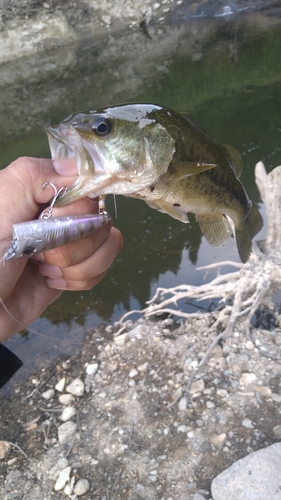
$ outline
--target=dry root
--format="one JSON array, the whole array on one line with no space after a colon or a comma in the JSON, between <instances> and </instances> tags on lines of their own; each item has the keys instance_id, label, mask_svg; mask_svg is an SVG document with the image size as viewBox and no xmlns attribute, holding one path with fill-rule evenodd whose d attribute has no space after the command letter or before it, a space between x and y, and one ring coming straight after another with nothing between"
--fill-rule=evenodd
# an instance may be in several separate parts
<instances>
[{"instance_id":1,"label":"dry root","mask_svg":"<svg viewBox=\"0 0 281 500\"><path fill-rule=\"evenodd\" d=\"M271 173L267 175L263 163L259 162L255 169L256 182L267 211L268 226L266 240L259 244L254 243L252 252L248 261L243 265L238 263L226 261L206 266L202 269L218 268L218 275L210 282L201 286L183 285L168 289L158 288L154 296L147 302L148 306L141 311L131 311L120 318L118 335L125 331L132 322L127 319L131 314L138 312L145 318L166 313L186 319L211 315L214 321L210 329L216 331L221 330L207 350L196 371L191 378L187 387L187 394L191 383L197 373L206 362L212 350L220 340L232 334L238 319L243 319L243 325L246 336L250 340L250 324L255 311L262 306L272 307L272 294L281 288L281 228L280 224L281 216L281 166L274 169ZM189 301L193 299L198 301L220 299L218 308L212 312L187 313L177 308L177 304L183 299ZM220 274L219 269L226 265L231 265L239 269L229 274Z\"/></svg>"}]
</instances>

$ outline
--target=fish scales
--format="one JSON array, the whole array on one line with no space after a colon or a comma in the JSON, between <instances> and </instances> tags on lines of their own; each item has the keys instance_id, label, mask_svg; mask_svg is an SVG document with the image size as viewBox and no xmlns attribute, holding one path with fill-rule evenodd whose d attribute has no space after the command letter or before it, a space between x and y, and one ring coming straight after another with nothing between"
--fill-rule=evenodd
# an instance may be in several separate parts
<instances>
[{"instance_id":1,"label":"fish scales","mask_svg":"<svg viewBox=\"0 0 281 500\"><path fill-rule=\"evenodd\" d=\"M152 104L126 104L72 115L58 126L47 129L52 157L54 159L69 158L75 156L78 168L78 179L55 204L62 206L85 196L93 197L111 194L121 194L146 201L148 205L183 222L188 222L188 213L194 213L202 232L209 243L215 246L222 246L233 233L227 217L233 220L239 254L243 263L247 260L251 251L252 239L261 229L263 222L258 210L249 199L245 190L239 179L242 167L241 155L232 147L221 143L211 138L187 113L180 113L171 109Z\"/></svg>"}]
</instances>

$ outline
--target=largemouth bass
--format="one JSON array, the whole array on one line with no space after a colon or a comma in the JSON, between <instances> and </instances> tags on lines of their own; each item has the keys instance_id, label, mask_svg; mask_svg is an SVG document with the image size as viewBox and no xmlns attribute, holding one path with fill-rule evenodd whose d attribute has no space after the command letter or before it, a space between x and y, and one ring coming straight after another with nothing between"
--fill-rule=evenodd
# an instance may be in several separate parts
<instances>
[{"instance_id":1,"label":"largemouth bass","mask_svg":"<svg viewBox=\"0 0 281 500\"><path fill-rule=\"evenodd\" d=\"M239 179L242 168L242 161L238 152L230 146L222 144L209 137L207 133L186 113L181 113L154 104L128 104L74 114L57 126L47 128L52 158L57 159L76 157L79 175L72 187L67 190L64 196L57 199L56 206L62 206L81 198L103 196L109 194L122 194L126 196L142 199L151 207L165 213L183 222L188 222L188 213L194 214L207 241L214 246L220 246L226 243L233 232L228 217L233 221L239 254L243 263L248 259L252 246L252 239L261 229L263 222L259 212L249 199L244 188Z\"/></svg>"}]
</instances>

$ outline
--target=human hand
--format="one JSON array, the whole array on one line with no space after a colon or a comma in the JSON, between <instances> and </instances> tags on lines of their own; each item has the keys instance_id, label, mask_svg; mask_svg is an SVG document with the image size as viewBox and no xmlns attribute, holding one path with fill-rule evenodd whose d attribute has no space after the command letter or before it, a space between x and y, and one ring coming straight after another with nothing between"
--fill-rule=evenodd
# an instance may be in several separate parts
<instances>
[{"instance_id":1,"label":"human hand","mask_svg":"<svg viewBox=\"0 0 281 500\"><path fill-rule=\"evenodd\" d=\"M22 329L42 314L46 307L58 298L64 290L87 290L96 285L103 277L122 246L122 234L109 223L98 230L78 240L61 247L36 255L30 259L23 258L11 260L0 264L0 297L4 304L0 305L0 342ZM59 189L64 186L71 186L77 176L75 160L62 160L53 164L52 160L32 158L20 158L0 172L0 255L3 256L11 241L12 228L13 224L37 218L53 195L52 191L46 188L42 193L42 187L45 182L51 182ZM98 204L87 199L83 199L64 207L53 210L53 216L76 215L88 213L98 213Z\"/></svg>"}]
</instances>

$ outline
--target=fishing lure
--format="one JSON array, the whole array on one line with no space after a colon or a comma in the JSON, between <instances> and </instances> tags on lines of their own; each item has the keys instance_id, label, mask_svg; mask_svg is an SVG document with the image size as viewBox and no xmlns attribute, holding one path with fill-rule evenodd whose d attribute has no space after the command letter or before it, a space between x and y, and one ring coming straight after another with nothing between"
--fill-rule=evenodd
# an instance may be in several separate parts
<instances>
[{"instance_id":1,"label":"fishing lure","mask_svg":"<svg viewBox=\"0 0 281 500\"><path fill-rule=\"evenodd\" d=\"M30 257L36 253L43 252L66 244L93 232L100 228L109 222L110 218L109 214L105 213L101 214L91 214L75 216L69 216L54 218L47 220L42 219L15 224L12 226L13 234L13 240L3 256L3 260L8 260L21 257Z\"/></svg>"},{"instance_id":2,"label":"fishing lure","mask_svg":"<svg viewBox=\"0 0 281 500\"><path fill-rule=\"evenodd\" d=\"M35 254L59 247L78 239L97 230L109 222L111 218L102 205L98 214L72 215L62 217L52 218L52 213L55 202L65 188L61 188L58 192L53 183L44 183L43 189L49 184L55 189L55 195L50 206L43 211L39 219L15 224L12 226L13 236L12 242L3 256L3 260L8 260L21 257L30 257Z\"/></svg>"}]
</instances>

